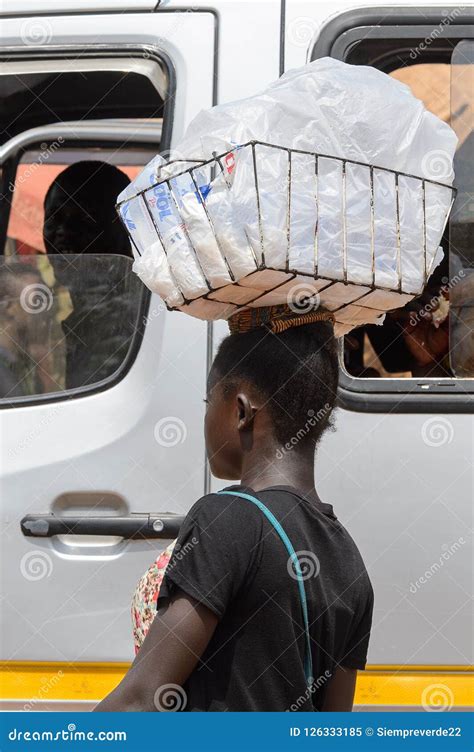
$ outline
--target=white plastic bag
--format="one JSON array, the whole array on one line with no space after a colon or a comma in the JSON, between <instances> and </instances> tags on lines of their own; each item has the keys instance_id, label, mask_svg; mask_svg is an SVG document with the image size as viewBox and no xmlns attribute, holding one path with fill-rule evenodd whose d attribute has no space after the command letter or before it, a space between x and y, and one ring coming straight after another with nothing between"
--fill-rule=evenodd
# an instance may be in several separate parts
<instances>
[{"instance_id":1,"label":"white plastic bag","mask_svg":"<svg viewBox=\"0 0 474 752\"><path fill-rule=\"evenodd\" d=\"M427 278L441 258L438 248L451 203L451 189L429 182L437 179L437 160L431 157L442 150L445 164L451 165L457 139L450 127L425 109L408 87L374 68L348 65L329 57L288 72L257 95L239 101L223 104L198 114L169 159L209 160L225 154L212 175L210 165L192 172L205 191L202 197L188 174L176 177L176 166L155 158L119 197L121 215L136 244L136 270L146 284L158 291L163 277L163 296L172 308L180 293L187 301L206 296L206 306L182 307L193 315L206 309L211 319L211 305L267 305L269 300L287 303L289 272L344 283L344 288L333 287L333 304L344 305L354 300L353 285L361 285L361 305L373 286L391 291L380 311L396 307L422 291ZM160 199L155 206L143 207L144 196L130 197L166 176L170 181L143 194ZM273 270L274 291L262 289L266 269ZM162 254L158 252L151 214L159 231ZM254 140L281 147L277 149L257 143L254 149L241 145ZM181 161L180 171L195 163ZM331 288L327 287L327 302L331 308ZM443 182L452 184L452 169ZM346 310L344 326L351 324ZM357 322L365 312L357 310Z\"/></svg>"}]
</instances>

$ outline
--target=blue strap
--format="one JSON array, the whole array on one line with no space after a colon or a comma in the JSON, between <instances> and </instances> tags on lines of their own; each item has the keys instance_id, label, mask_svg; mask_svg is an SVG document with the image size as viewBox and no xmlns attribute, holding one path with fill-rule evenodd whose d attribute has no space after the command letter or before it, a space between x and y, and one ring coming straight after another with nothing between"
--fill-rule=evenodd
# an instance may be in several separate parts
<instances>
[{"instance_id":1,"label":"blue strap","mask_svg":"<svg viewBox=\"0 0 474 752\"><path fill-rule=\"evenodd\" d=\"M306 595L303 575L297 555L291 542L280 523L273 514L260 500L253 496L242 492L232 491L219 491L218 494L225 495L236 496L247 500L251 502L261 510L274 528L284 544L287 550L296 573L298 585L305 631L306 646L304 662L304 667L307 684L310 688L314 681L313 672L308 612Z\"/></svg>"}]
</instances>

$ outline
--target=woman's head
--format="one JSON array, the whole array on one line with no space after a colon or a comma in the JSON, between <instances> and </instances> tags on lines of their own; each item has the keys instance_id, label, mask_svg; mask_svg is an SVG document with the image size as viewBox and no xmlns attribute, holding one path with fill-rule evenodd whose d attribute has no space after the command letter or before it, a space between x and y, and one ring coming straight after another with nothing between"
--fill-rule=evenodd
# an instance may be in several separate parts
<instances>
[{"instance_id":1,"label":"woman's head","mask_svg":"<svg viewBox=\"0 0 474 752\"><path fill-rule=\"evenodd\" d=\"M205 428L207 449L213 473L218 477L229 479L241 479L243 461L246 453L263 448L276 454L292 451L297 454L313 452L322 434L330 424L330 416L335 403L338 379L338 367L336 346L331 323L317 322L289 328L277 335L264 326L245 333L230 334L221 344L209 375Z\"/></svg>"}]
</instances>

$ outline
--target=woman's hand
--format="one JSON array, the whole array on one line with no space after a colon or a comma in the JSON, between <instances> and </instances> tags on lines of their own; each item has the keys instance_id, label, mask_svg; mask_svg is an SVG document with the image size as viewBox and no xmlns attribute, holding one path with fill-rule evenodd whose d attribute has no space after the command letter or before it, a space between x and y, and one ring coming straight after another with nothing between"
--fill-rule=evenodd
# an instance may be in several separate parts
<instances>
[{"instance_id":1,"label":"woman's hand","mask_svg":"<svg viewBox=\"0 0 474 752\"><path fill-rule=\"evenodd\" d=\"M180 590L166 607L159 609L146 637L130 669L117 687L101 702L96 706L95 711L126 711L149 712L171 709L160 705L160 697L166 694L167 685L177 685L182 687L194 669L211 638L218 623L218 618L212 611Z\"/></svg>"}]
</instances>

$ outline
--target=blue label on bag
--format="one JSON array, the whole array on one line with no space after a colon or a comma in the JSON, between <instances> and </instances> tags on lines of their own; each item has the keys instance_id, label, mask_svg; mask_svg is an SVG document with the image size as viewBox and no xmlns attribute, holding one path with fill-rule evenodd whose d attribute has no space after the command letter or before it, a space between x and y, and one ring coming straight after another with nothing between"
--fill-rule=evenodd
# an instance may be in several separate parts
<instances>
[{"instance_id":1,"label":"blue label on bag","mask_svg":"<svg viewBox=\"0 0 474 752\"><path fill-rule=\"evenodd\" d=\"M171 196L169 195L169 191L166 184L160 184L152 187L152 196L147 195L147 200L150 206L157 212L159 220L162 221L167 217L173 216L173 213L171 203Z\"/></svg>"},{"instance_id":2,"label":"blue label on bag","mask_svg":"<svg viewBox=\"0 0 474 752\"><path fill-rule=\"evenodd\" d=\"M212 189L211 183L207 182L200 186L189 179L188 175L181 175L174 178L170 178L170 186L166 183L161 183L157 185L152 185L150 190L145 193L146 200L158 222L163 223L170 219L180 220L176 210L183 208L183 198L190 195L195 197L198 204L202 204L209 194ZM153 182L153 176L150 176L150 182Z\"/></svg>"},{"instance_id":3,"label":"blue label on bag","mask_svg":"<svg viewBox=\"0 0 474 752\"><path fill-rule=\"evenodd\" d=\"M206 200L207 196L208 196L212 189L212 187L210 183L208 183L204 185L199 187L200 195L196 190L195 194L197 199L199 203L202 203L201 197L202 195L202 199Z\"/></svg>"},{"instance_id":4,"label":"blue label on bag","mask_svg":"<svg viewBox=\"0 0 474 752\"><path fill-rule=\"evenodd\" d=\"M121 206L119 211L122 218L126 226L130 230L136 230L136 225L129 215L130 207L130 202L128 202Z\"/></svg>"}]
</instances>

